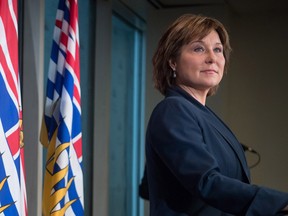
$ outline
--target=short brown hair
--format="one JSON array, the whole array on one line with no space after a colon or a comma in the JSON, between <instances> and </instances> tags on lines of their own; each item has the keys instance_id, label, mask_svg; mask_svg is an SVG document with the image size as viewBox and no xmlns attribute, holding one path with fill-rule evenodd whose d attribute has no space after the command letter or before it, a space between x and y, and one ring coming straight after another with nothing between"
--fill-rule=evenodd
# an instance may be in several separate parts
<instances>
[{"instance_id":1,"label":"short brown hair","mask_svg":"<svg viewBox=\"0 0 288 216\"><path fill-rule=\"evenodd\" d=\"M216 19L199 15L185 14L180 17L170 25L159 41L158 46L152 60L154 68L153 71L153 77L155 88L159 90L163 95L166 95L167 88L175 84L175 78L173 78L173 72L168 61L175 60L180 54L182 46L189 44L193 40L197 39L201 39L208 35L214 29L218 34L222 44L223 44L223 52L225 60L225 64L224 71L227 72L227 68L229 60L231 49L229 40L229 36L223 24ZM209 90L208 96L216 93L218 86L217 86Z\"/></svg>"}]
</instances>

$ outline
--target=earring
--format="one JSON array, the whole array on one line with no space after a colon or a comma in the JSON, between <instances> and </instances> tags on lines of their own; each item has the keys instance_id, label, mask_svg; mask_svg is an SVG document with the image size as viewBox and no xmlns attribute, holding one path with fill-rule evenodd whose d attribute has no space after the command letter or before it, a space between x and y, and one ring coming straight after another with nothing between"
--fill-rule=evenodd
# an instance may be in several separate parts
<instances>
[{"instance_id":1,"label":"earring","mask_svg":"<svg viewBox=\"0 0 288 216\"><path fill-rule=\"evenodd\" d=\"M173 78L176 78L176 71L177 70L173 69Z\"/></svg>"}]
</instances>

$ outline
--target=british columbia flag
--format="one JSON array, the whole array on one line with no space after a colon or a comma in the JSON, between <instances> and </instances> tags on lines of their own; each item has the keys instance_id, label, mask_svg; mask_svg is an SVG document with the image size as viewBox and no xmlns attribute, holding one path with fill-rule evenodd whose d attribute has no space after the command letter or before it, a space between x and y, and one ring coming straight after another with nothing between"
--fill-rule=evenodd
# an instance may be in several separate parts
<instances>
[{"instance_id":1,"label":"british columbia flag","mask_svg":"<svg viewBox=\"0 0 288 216\"><path fill-rule=\"evenodd\" d=\"M82 161L82 143L81 120L81 102L80 79L79 48L78 9L77 0L60 0L57 11L49 67L47 83L45 108L41 136L41 142L47 149L47 155L43 193L42 211L44 216L53 215L64 215L71 216L75 215L79 216L84 215L84 199L83 184Z\"/></svg>"},{"instance_id":2,"label":"british columbia flag","mask_svg":"<svg viewBox=\"0 0 288 216\"><path fill-rule=\"evenodd\" d=\"M0 104L1 102L0 111L0 216L23 216L27 215L27 209L24 162L24 149L22 127L22 113L20 85L18 66L18 9L17 0L0 0Z\"/></svg>"}]
</instances>

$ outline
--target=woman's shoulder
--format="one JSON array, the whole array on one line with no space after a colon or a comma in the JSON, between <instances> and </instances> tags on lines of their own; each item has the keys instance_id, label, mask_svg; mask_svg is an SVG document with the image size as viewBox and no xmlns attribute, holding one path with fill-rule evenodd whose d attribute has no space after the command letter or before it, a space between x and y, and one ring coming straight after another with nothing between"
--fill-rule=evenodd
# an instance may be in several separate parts
<instances>
[{"instance_id":1,"label":"woman's shoulder","mask_svg":"<svg viewBox=\"0 0 288 216\"><path fill-rule=\"evenodd\" d=\"M190 105L186 102L188 102L186 99L180 96L168 96L170 97L166 97L158 103L155 107L155 109L165 109L173 107L185 106Z\"/></svg>"},{"instance_id":2,"label":"woman's shoulder","mask_svg":"<svg viewBox=\"0 0 288 216\"><path fill-rule=\"evenodd\" d=\"M156 127L159 128L166 128L170 130L173 127L178 127L180 124L182 128L183 127L187 124L191 125L196 124L200 121L201 115L195 106L188 101L184 98L176 96L170 96L172 97L167 97L158 103L152 112L150 117L148 126L149 130Z\"/></svg>"},{"instance_id":3,"label":"woman's shoulder","mask_svg":"<svg viewBox=\"0 0 288 216\"><path fill-rule=\"evenodd\" d=\"M157 113L159 116L159 112L161 115L165 115L163 114L170 116L185 114L194 115L198 112L197 107L192 103L183 97L179 96L168 96L170 97L166 97L156 105L153 111L153 113Z\"/></svg>"}]
</instances>

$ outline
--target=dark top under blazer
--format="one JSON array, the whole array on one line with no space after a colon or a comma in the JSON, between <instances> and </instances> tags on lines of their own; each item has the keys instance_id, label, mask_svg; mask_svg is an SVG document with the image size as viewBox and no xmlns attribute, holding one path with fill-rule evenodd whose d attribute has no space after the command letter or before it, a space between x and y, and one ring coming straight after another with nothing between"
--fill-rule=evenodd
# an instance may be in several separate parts
<instances>
[{"instance_id":1,"label":"dark top under blazer","mask_svg":"<svg viewBox=\"0 0 288 216\"><path fill-rule=\"evenodd\" d=\"M234 215L263 216L282 215L278 212L288 203L288 194L271 189L250 184L250 174L242 147L228 127L208 108L200 103L177 86L169 89L166 97L155 108L150 118L146 135L146 149L147 171L149 189L150 211L151 216L203 216Z\"/></svg>"}]
</instances>

